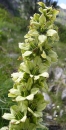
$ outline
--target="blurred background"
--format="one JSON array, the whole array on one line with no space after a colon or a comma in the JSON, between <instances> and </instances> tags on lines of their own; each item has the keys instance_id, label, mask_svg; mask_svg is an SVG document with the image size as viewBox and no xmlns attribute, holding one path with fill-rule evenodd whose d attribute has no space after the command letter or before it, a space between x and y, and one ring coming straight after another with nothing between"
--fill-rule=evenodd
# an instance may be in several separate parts
<instances>
[{"instance_id":1,"label":"blurred background","mask_svg":"<svg viewBox=\"0 0 66 130\"><path fill-rule=\"evenodd\" d=\"M0 0L0 128L3 126L8 124L8 121L3 120L2 117L3 113L9 111L9 108L12 104L11 100L8 97L8 91L11 87L12 89L13 83L11 77L11 75L12 73L17 71L20 63L22 62L20 49L18 47L18 43L24 41L24 36L27 32L29 28L28 29L29 24L30 16L33 16L34 13L38 12L38 7L37 2L40 1L44 2L47 6L51 6L59 10L59 13L56 19L55 23L58 28L59 40L59 42L54 44L54 49L57 53L58 57L58 62L52 65L49 70L49 74L50 76L47 82L48 82L49 91L48 93L44 93L44 98L49 101L49 104L48 104L46 109L43 112L43 123L50 128L48 129L51 130L66 130L66 1L64 0Z\"/></svg>"}]
</instances>

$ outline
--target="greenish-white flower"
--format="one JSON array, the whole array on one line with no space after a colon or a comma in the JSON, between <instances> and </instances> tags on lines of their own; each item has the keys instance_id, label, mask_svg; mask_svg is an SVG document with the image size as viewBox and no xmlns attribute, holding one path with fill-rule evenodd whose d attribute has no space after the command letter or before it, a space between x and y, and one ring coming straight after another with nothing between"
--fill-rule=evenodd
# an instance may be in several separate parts
<instances>
[{"instance_id":1,"label":"greenish-white flower","mask_svg":"<svg viewBox=\"0 0 66 130\"><path fill-rule=\"evenodd\" d=\"M24 43L19 43L19 48L22 49L24 45Z\"/></svg>"},{"instance_id":2,"label":"greenish-white flower","mask_svg":"<svg viewBox=\"0 0 66 130\"><path fill-rule=\"evenodd\" d=\"M9 130L8 127L5 126L0 129L1 130Z\"/></svg>"},{"instance_id":3,"label":"greenish-white flower","mask_svg":"<svg viewBox=\"0 0 66 130\"><path fill-rule=\"evenodd\" d=\"M11 120L9 121L14 124L18 124L22 122L25 122L27 118L26 113L27 112L21 112L19 107L18 107L15 105L10 108L11 112L12 113L4 113L4 115L2 117L7 120Z\"/></svg>"},{"instance_id":4,"label":"greenish-white flower","mask_svg":"<svg viewBox=\"0 0 66 130\"><path fill-rule=\"evenodd\" d=\"M40 43L38 44L40 45L47 40L47 36L43 35L39 35L38 40L39 38Z\"/></svg>"},{"instance_id":5,"label":"greenish-white flower","mask_svg":"<svg viewBox=\"0 0 66 130\"><path fill-rule=\"evenodd\" d=\"M29 100L33 100L35 94L39 92L39 89L38 88L34 88L31 90L31 94L29 94L29 95L25 97L21 96L17 96L16 99L17 103L19 101Z\"/></svg>"},{"instance_id":6,"label":"greenish-white flower","mask_svg":"<svg viewBox=\"0 0 66 130\"><path fill-rule=\"evenodd\" d=\"M24 57L28 56L32 54L32 51L27 51L21 55Z\"/></svg>"},{"instance_id":7,"label":"greenish-white flower","mask_svg":"<svg viewBox=\"0 0 66 130\"><path fill-rule=\"evenodd\" d=\"M15 89L13 88L9 90L8 98L9 97L15 97L22 94L20 92L19 89Z\"/></svg>"},{"instance_id":8,"label":"greenish-white flower","mask_svg":"<svg viewBox=\"0 0 66 130\"><path fill-rule=\"evenodd\" d=\"M15 72L17 73L12 73L11 76L14 82L18 83L23 79L24 73L22 72Z\"/></svg>"},{"instance_id":9,"label":"greenish-white flower","mask_svg":"<svg viewBox=\"0 0 66 130\"><path fill-rule=\"evenodd\" d=\"M47 32L47 36L53 36L58 33L56 32L58 31L51 29L49 29Z\"/></svg>"},{"instance_id":10,"label":"greenish-white flower","mask_svg":"<svg viewBox=\"0 0 66 130\"><path fill-rule=\"evenodd\" d=\"M38 80L40 77L49 78L49 76L48 72L44 72L38 75L34 75L30 74L30 77L33 78L34 76L34 80Z\"/></svg>"}]
</instances>

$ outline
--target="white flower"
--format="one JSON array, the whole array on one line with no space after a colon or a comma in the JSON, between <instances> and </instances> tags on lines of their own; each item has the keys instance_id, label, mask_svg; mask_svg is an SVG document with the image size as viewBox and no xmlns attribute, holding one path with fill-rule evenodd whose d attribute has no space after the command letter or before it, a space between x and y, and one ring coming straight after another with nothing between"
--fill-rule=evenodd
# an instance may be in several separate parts
<instances>
[{"instance_id":1,"label":"white flower","mask_svg":"<svg viewBox=\"0 0 66 130\"><path fill-rule=\"evenodd\" d=\"M15 72L17 73L12 73L11 76L13 80L14 81L18 83L22 80L20 79L24 79L23 78L24 73L22 72Z\"/></svg>"},{"instance_id":2,"label":"white flower","mask_svg":"<svg viewBox=\"0 0 66 130\"><path fill-rule=\"evenodd\" d=\"M14 115L13 115L9 113L3 113L5 114L1 117L7 120L10 120L15 119Z\"/></svg>"},{"instance_id":3,"label":"white flower","mask_svg":"<svg viewBox=\"0 0 66 130\"><path fill-rule=\"evenodd\" d=\"M21 119L18 120L18 118L17 120L14 114L13 113L9 114L11 113L5 113L2 117L7 120L11 120L9 121L14 124L19 124L21 122L25 122L27 117L25 114Z\"/></svg>"},{"instance_id":4,"label":"white flower","mask_svg":"<svg viewBox=\"0 0 66 130\"><path fill-rule=\"evenodd\" d=\"M26 114L21 120L21 122L25 122L25 121L27 117Z\"/></svg>"},{"instance_id":5,"label":"white flower","mask_svg":"<svg viewBox=\"0 0 66 130\"><path fill-rule=\"evenodd\" d=\"M56 32L58 31L51 29L49 29L47 32L47 36L52 36L58 33Z\"/></svg>"},{"instance_id":6,"label":"white flower","mask_svg":"<svg viewBox=\"0 0 66 130\"><path fill-rule=\"evenodd\" d=\"M47 78L49 77L49 74L46 72L42 72L44 73L40 74L40 76Z\"/></svg>"},{"instance_id":7,"label":"white flower","mask_svg":"<svg viewBox=\"0 0 66 130\"><path fill-rule=\"evenodd\" d=\"M43 35L39 35L38 40L39 38L40 44L46 41L47 37L48 36Z\"/></svg>"},{"instance_id":8,"label":"white flower","mask_svg":"<svg viewBox=\"0 0 66 130\"><path fill-rule=\"evenodd\" d=\"M23 101L27 99L28 100L33 100L35 94L39 92L39 89L38 88L34 88L31 90L31 94L25 97L19 96L16 98L16 101Z\"/></svg>"},{"instance_id":9,"label":"white flower","mask_svg":"<svg viewBox=\"0 0 66 130\"><path fill-rule=\"evenodd\" d=\"M10 94L9 92L8 97L15 97L21 94L19 90L17 89L12 88L12 89L9 90Z\"/></svg>"},{"instance_id":10,"label":"white flower","mask_svg":"<svg viewBox=\"0 0 66 130\"><path fill-rule=\"evenodd\" d=\"M24 44L25 43L19 43L19 48L22 49L22 48Z\"/></svg>"},{"instance_id":11,"label":"white flower","mask_svg":"<svg viewBox=\"0 0 66 130\"><path fill-rule=\"evenodd\" d=\"M0 129L1 130L8 130L8 127L5 126Z\"/></svg>"}]
</instances>

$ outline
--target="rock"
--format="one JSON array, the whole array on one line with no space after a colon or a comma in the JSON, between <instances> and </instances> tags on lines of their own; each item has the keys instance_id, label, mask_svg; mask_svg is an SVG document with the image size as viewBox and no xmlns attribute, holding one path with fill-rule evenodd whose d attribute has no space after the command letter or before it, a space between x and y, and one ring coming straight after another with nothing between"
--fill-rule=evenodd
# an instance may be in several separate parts
<instances>
[{"instance_id":1,"label":"rock","mask_svg":"<svg viewBox=\"0 0 66 130\"><path fill-rule=\"evenodd\" d=\"M58 125L50 125L49 128L49 130L61 130L61 127Z\"/></svg>"},{"instance_id":2,"label":"rock","mask_svg":"<svg viewBox=\"0 0 66 130\"><path fill-rule=\"evenodd\" d=\"M12 39L11 37L9 40L8 38L8 43L10 43L14 41L13 37Z\"/></svg>"},{"instance_id":3,"label":"rock","mask_svg":"<svg viewBox=\"0 0 66 130\"><path fill-rule=\"evenodd\" d=\"M50 80L54 80L54 70L55 69L51 68L49 70L49 78Z\"/></svg>"},{"instance_id":4,"label":"rock","mask_svg":"<svg viewBox=\"0 0 66 130\"><path fill-rule=\"evenodd\" d=\"M65 84L66 84L66 75L64 73L62 76L62 83Z\"/></svg>"},{"instance_id":5,"label":"rock","mask_svg":"<svg viewBox=\"0 0 66 130\"><path fill-rule=\"evenodd\" d=\"M57 79L58 81L59 77L60 79L63 73L63 69L59 67L56 67L54 71L55 79L56 81Z\"/></svg>"},{"instance_id":6,"label":"rock","mask_svg":"<svg viewBox=\"0 0 66 130\"><path fill-rule=\"evenodd\" d=\"M54 119L56 116L57 118L59 114L56 109L53 114Z\"/></svg>"},{"instance_id":7,"label":"rock","mask_svg":"<svg viewBox=\"0 0 66 130\"><path fill-rule=\"evenodd\" d=\"M6 52L6 51L1 45L0 48L0 53L1 51Z\"/></svg>"},{"instance_id":8,"label":"rock","mask_svg":"<svg viewBox=\"0 0 66 130\"><path fill-rule=\"evenodd\" d=\"M52 116L50 115L46 115L46 119L51 120L52 120Z\"/></svg>"},{"instance_id":9,"label":"rock","mask_svg":"<svg viewBox=\"0 0 66 130\"><path fill-rule=\"evenodd\" d=\"M66 58L64 58L65 63L66 62Z\"/></svg>"},{"instance_id":10,"label":"rock","mask_svg":"<svg viewBox=\"0 0 66 130\"><path fill-rule=\"evenodd\" d=\"M62 108L60 111L60 117L64 116L63 115L64 110Z\"/></svg>"},{"instance_id":11,"label":"rock","mask_svg":"<svg viewBox=\"0 0 66 130\"><path fill-rule=\"evenodd\" d=\"M62 92L62 96L61 97L62 99L65 103L66 105L66 87Z\"/></svg>"},{"instance_id":12,"label":"rock","mask_svg":"<svg viewBox=\"0 0 66 130\"><path fill-rule=\"evenodd\" d=\"M50 110L52 106L51 100L50 96L46 93L43 93L44 99L49 102L46 108L48 109L46 110Z\"/></svg>"},{"instance_id":13,"label":"rock","mask_svg":"<svg viewBox=\"0 0 66 130\"><path fill-rule=\"evenodd\" d=\"M20 0L19 1L15 0L0 0L0 4L4 6L10 13L15 15L18 16L19 14L19 2Z\"/></svg>"},{"instance_id":14,"label":"rock","mask_svg":"<svg viewBox=\"0 0 66 130\"><path fill-rule=\"evenodd\" d=\"M49 87L49 91L52 92L56 92L56 87L58 86L55 85L53 85Z\"/></svg>"},{"instance_id":15,"label":"rock","mask_svg":"<svg viewBox=\"0 0 66 130\"><path fill-rule=\"evenodd\" d=\"M7 57L13 58L17 58L18 56L18 54L12 53L8 54L7 53Z\"/></svg>"}]
</instances>

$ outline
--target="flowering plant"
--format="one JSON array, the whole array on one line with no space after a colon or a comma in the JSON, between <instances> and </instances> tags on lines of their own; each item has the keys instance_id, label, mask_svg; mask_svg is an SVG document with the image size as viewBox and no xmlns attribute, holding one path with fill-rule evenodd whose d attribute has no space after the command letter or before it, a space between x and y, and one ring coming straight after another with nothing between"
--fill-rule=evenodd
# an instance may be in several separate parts
<instances>
[{"instance_id":1,"label":"flowering plant","mask_svg":"<svg viewBox=\"0 0 66 130\"><path fill-rule=\"evenodd\" d=\"M41 124L42 120L43 113L42 112L46 107L48 102L44 100L43 92L46 92L48 89L46 81L49 76L48 71L48 69L52 63L57 61L57 55L53 50L53 43L58 40L58 36L57 32L55 28L54 21L58 13L59 12L51 7L46 7L44 3L40 2L39 3L39 14L37 13L35 13L33 17L31 17L29 29L28 33L24 36L25 40L24 39L24 43L19 43L19 47L21 50L23 62L20 64L18 72L11 74L11 76L14 82L13 88L9 90L8 98L9 97L11 97L13 100L15 105L11 106L10 111L10 113L5 113L3 116L4 119L10 120L8 130L35 130L38 128L44 128L46 127ZM4 129L5 130L5 126Z\"/></svg>"}]
</instances>

